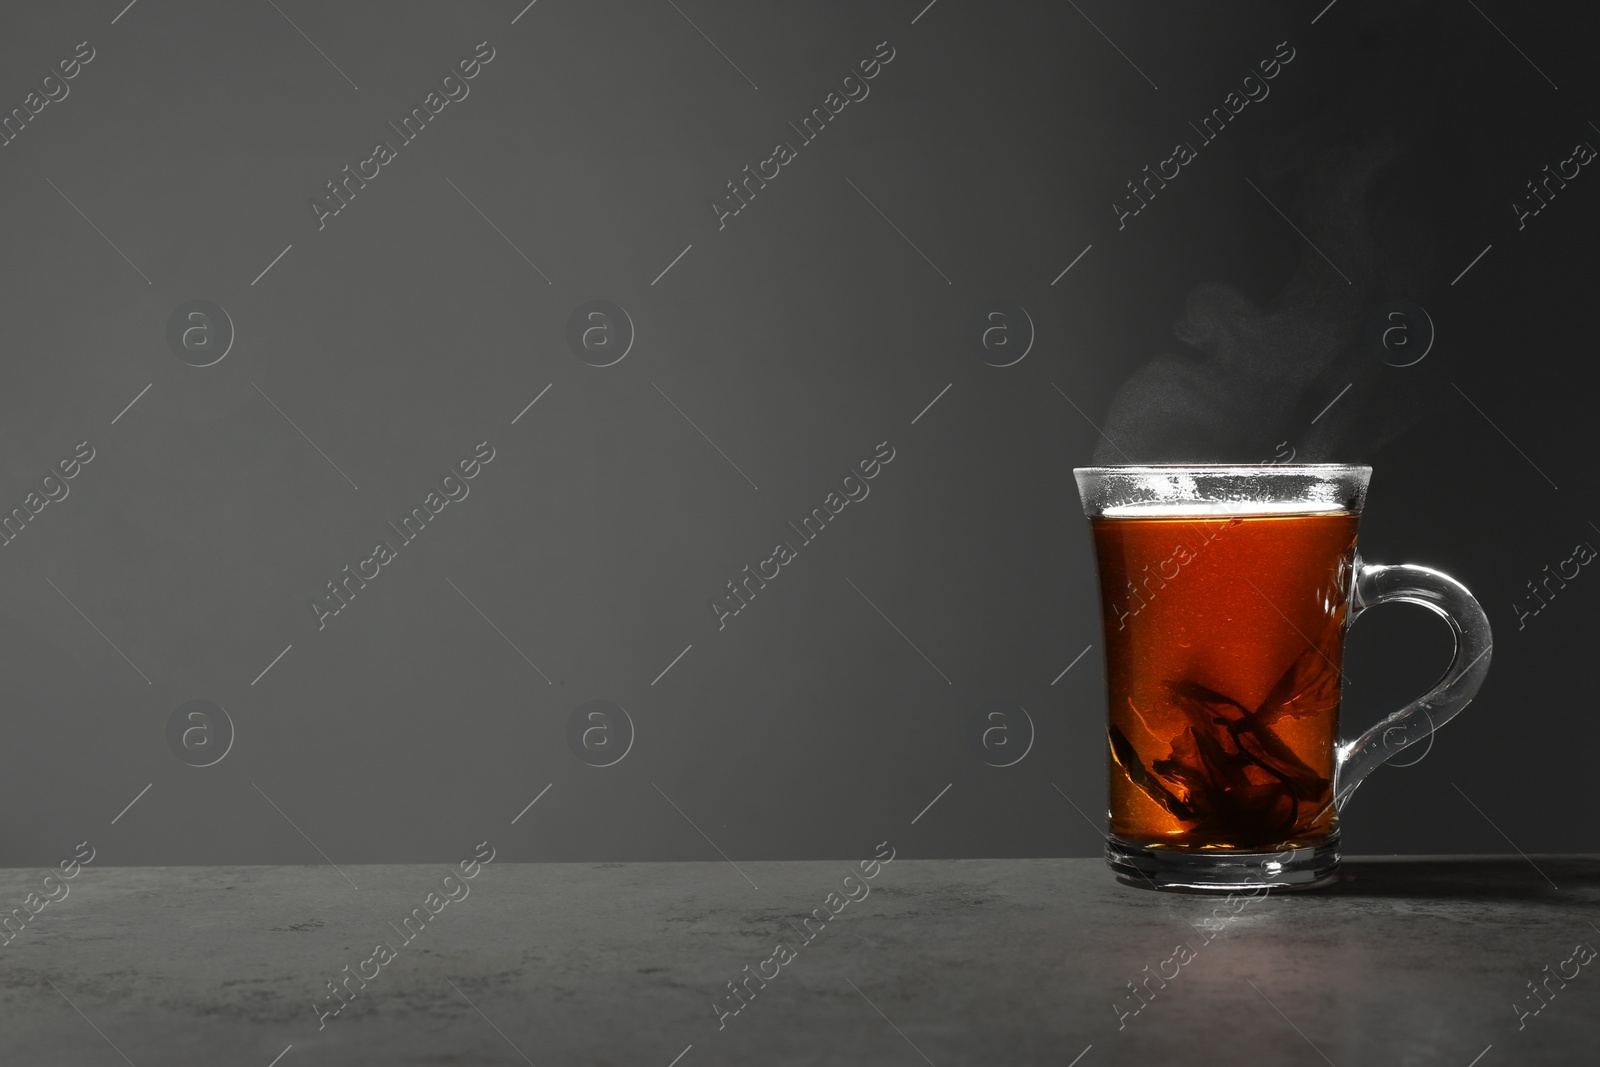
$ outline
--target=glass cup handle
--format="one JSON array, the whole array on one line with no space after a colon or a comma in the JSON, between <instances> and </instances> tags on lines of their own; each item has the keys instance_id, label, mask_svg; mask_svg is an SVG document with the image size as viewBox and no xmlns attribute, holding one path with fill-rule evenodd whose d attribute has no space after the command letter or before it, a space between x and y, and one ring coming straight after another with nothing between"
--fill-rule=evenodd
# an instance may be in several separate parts
<instances>
[{"instance_id":1,"label":"glass cup handle","mask_svg":"<svg viewBox=\"0 0 1600 1067\"><path fill-rule=\"evenodd\" d=\"M1444 573L1423 566L1368 564L1357 557L1349 617L1350 625L1371 606L1398 601L1426 607L1450 625L1455 645L1452 661L1439 681L1425 694L1377 723L1351 742L1341 742L1336 750L1334 805L1341 810L1358 785L1378 766L1427 738L1462 710L1475 696L1489 669L1492 649L1491 625L1481 605L1464 586Z\"/></svg>"}]
</instances>

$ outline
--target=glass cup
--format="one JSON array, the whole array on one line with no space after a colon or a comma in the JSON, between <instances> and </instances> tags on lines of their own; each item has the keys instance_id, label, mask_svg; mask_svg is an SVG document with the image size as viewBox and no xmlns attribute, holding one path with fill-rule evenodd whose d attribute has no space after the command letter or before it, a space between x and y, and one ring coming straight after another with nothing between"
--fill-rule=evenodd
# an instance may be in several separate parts
<instances>
[{"instance_id":1,"label":"glass cup","mask_svg":"<svg viewBox=\"0 0 1600 1067\"><path fill-rule=\"evenodd\" d=\"M1356 530L1371 472L1370 466L1320 465L1093 466L1074 471L1093 536L1099 569L1108 693L1109 819L1106 860L1123 882L1166 888L1225 890L1253 887L1308 887L1332 880L1339 860L1338 813L1363 779L1390 757L1422 741L1469 703L1487 674L1491 656L1491 626L1481 606L1459 582L1426 566L1367 564L1356 553ZM1448 622L1456 640L1452 663L1431 690L1347 743L1338 737L1345 628L1369 606L1394 601L1424 605Z\"/></svg>"}]
</instances>

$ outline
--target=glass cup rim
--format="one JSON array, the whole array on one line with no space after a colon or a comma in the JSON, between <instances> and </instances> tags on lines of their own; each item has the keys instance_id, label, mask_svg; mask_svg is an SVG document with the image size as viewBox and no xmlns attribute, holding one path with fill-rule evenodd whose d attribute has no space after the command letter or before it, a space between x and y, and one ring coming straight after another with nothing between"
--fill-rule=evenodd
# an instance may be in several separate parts
<instances>
[{"instance_id":1,"label":"glass cup rim","mask_svg":"<svg viewBox=\"0 0 1600 1067\"><path fill-rule=\"evenodd\" d=\"M1125 473L1232 472L1259 471L1301 471L1310 473L1365 472L1370 476L1373 468L1366 464L1320 463L1267 463L1129 464L1098 465L1072 468L1074 474Z\"/></svg>"},{"instance_id":2,"label":"glass cup rim","mask_svg":"<svg viewBox=\"0 0 1600 1067\"><path fill-rule=\"evenodd\" d=\"M1074 468L1073 472L1086 517L1152 517L1215 513L1279 515L1332 511L1360 515L1373 470L1369 465L1326 463L1262 463L1258 464L1133 464Z\"/></svg>"}]
</instances>

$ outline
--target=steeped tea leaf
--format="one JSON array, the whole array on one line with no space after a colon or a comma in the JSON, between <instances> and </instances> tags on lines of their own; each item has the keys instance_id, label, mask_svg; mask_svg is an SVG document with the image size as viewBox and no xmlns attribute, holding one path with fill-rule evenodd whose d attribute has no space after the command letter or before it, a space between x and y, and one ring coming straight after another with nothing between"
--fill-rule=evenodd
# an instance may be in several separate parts
<instances>
[{"instance_id":1,"label":"steeped tea leaf","mask_svg":"<svg viewBox=\"0 0 1600 1067\"><path fill-rule=\"evenodd\" d=\"M1177 818L1186 821L1194 821L1196 817L1192 809L1164 786L1144 765L1131 743L1117 726L1111 725L1108 730L1113 756L1132 782L1151 799Z\"/></svg>"},{"instance_id":2,"label":"steeped tea leaf","mask_svg":"<svg viewBox=\"0 0 1600 1067\"><path fill-rule=\"evenodd\" d=\"M1315 645L1309 646L1294 659L1256 710L1257 722L1270 724L1285 716L1295 718L1327 711L1338 699L1339 673L1332 668L1333 656L1338 654L1344 614L1339 613L1330 619Z\"/></svg>"},{"instance_id":3,"label":"steeped tea leaf","mask_svg":"<svg viewBox=\"0 0 1600 1067\"><path fill-rule=\"evenodd\" d=\"M1242 749L1259 764L1303 787L1314 788L1326 781L1312 768L1307 765L1268 727L1257 722L1246 722L1232 728L1233 735Z\"/></svg>"},{"instance_id":4,"label":"steeped tea leaf","mask_svg":"<svg viewBox=\"0 0 1600 1067\"><path fill-rule=\"evenodd\" d=\"M1246 707L1233 699L1204 686L1189 680L1164 682L1174 702L1194 724L1204 729L1210 729L1214 724L1237 722L1250 713Z\"/></svg>"}]
</instances>

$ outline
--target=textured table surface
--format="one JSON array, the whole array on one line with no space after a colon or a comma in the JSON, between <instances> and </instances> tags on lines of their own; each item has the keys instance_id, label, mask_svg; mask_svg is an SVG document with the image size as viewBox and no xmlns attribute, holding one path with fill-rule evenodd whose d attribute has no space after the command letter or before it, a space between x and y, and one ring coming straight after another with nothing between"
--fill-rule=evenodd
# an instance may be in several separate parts
<instances>
[{"instance_id":1,"label":"textured table surface","mask_svg":"<svg viewBox=\"0 0 1600 1067\"><path fill-rule=\"evenodd\" d=\"M395 927L443 883L444 865L331 867L83 868L65 897L42 907L0 952L0 1065L254 1065L451 1064L674 1064L1051 1064L1443 1064L1452 1067L1592 1063L1600 1043L1600 965L1572 962L1579 943L1600 947L1600 857L1347 859L1341 883L1320 891L1247 900L1157 893L1118 886L1098 859L923 861L898 856L805 942L793 926L840 891L854 861L635 864L489 864L406 943ZM712 1005L745 968L777 975L720 1024ZM348 967L377 975L332 1017L327 983ZM42 871L0 871L5 910L41 891ZM787 963L765 964L781 939L795 948ZM366 964L380 940L396 951L387 964Z\"/></svg>"}]
</instances>

